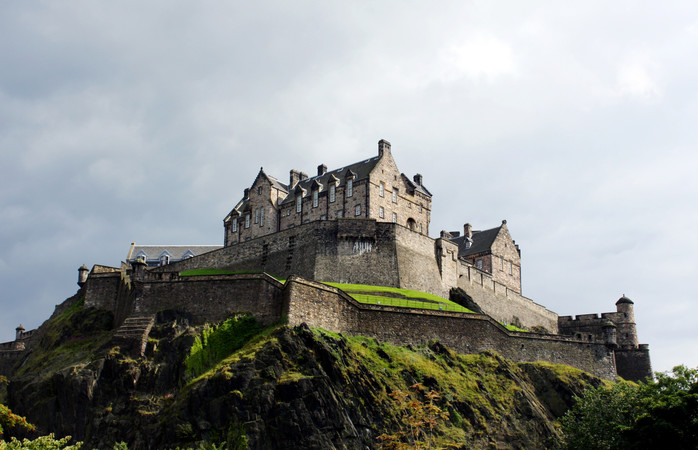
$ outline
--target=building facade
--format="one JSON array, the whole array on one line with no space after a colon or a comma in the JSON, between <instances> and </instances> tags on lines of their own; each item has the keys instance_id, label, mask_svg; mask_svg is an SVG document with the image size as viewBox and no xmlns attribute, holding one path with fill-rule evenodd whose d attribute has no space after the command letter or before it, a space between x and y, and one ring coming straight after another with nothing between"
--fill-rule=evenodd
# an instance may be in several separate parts
<instances>
[{"instance_id":1,"label":"building facade","mask_svg":"<svg viewBox=\"0 0 698 450\"><path fill-rule=\"evenodd\" d=\"M224 245L229 246L319 220L334 220L343 218L374 219L379 222L391 222L399 224L423 235L428 235L431 210L431 194L423 184L422 176L418 174L411 179L400 173L392 155L390 142L381 139L378 144L378 155L371 158L329 171L324 164L319 165L315 176L309 178L305 172L290 170L289 184L284 184L274 177L267 174L261 169L251 186L244 191L243 197L224 219Z\"/></svg>"}]
</instances>

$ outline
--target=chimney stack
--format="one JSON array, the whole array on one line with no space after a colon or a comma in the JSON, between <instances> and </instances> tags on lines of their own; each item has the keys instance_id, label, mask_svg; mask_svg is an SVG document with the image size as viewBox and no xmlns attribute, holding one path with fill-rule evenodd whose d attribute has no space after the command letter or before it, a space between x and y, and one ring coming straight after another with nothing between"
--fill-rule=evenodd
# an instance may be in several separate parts
<instances>
[{"instance_id":1,"label":"chimney stack","mask_svg":"<svg viewBox=\"0 0 698 450\"><path fill-rule=\"evenodd\" d=\"M470 223L466 223L465 225L464 223L464 236L465 236L470 239L472 239L472 227Z\"/></svg>"},{"instance_id":2,"label":"chimney stack","mask_svg":"<svg viewBox=\"0 0 698 450\"><path fill-rule=\"evenodd\" d=\"M318 166L318 170L317 175L320 176L324 175L327 171L327 166L324 164L322 164Z\"/></svg>"},{"instance_id":3,"label":"chimney stack","mask_svg":"<svg viewBox=\"0 0 698 450\"><path fill-rule=\"evenodd\" d=\"M289 189L292 189L301 179L301 172L292 169L291 171L290 169Z\"/></svg>"},{"instance_id":4,"label":"chimney stack","mask_svg":"<svg viewBox=\"0 0 698 450\"><path fill-rule=\"evenodd\" d=\"M385 154L390 154L391 152L391 144L387 140L381 139L378 143L378 153L379 157L381 157Z\"/></svg>"},{"instance_id":5,"label":"chimney stack","mask_svg":"<svg viewBox=\"0 0 698 450\"><path fill-rule=\"evenodd\" d=\"M417 185L422 186L422 182L423 178L421 174L415 174L413 178L414 181Z\"/></svg>"},{"instance_id":6,"label":"chimney stack","mask_svg":"<svg viewBox=\"0 0 698 450\"><path fill-rule=\"evenodd\" d=\"M249 188L246 188L244 191L244 199L248 199L249 197Z\"/></svg>"}]
</instances>

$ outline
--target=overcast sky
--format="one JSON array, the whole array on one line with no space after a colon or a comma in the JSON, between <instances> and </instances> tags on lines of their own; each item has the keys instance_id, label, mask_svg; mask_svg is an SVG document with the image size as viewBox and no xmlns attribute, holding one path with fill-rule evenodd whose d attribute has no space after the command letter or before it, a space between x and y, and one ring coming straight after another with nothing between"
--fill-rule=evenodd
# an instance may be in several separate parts
<instances>
[{"instance_id":1,"label":"overcast sky","mask_svg":"<svg viewBox=\"0 0 698 450\"><path fill-rule=\"evenodd\" d=\"M0 4L0 342L13 340L16 325L34 328L50 316L55 305L76 292L77 268L83 264L120 265L132 241L142 244L223 244L223 220L261 168L285 182L292 167L312 174L322 162L332 169L376 155L378 139L389 139L399 169L410 176L419 171L433 196L431 236L472 223L475 230L497 227L503 218L522 251L523 294L562 315L615 311L615 301L624 293L634 301L640 342L649 343L654 370L667 370L680 363L698 367L697 239L698 161L698 2L690 1L491 2L487 1L421 2L285 2L25 1Z\"/></svg>"}]
</instances>

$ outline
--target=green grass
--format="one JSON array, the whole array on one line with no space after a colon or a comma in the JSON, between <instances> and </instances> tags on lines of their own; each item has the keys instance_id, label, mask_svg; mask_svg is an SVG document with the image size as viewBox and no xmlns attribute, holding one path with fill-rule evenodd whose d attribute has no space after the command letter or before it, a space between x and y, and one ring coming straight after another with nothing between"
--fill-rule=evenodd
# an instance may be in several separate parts
<instances>
[{"instance_id":1,"label":"green grass","mask_svg":"<svg viewBox=\"0 0 698 450\"><path fill-rule=\"evenodd\" d=\"M507 324L500 322L507 330L512 331L523 332L527 333L530 331L518 327L514 325L508 324Z\"/></svg>"},{"instance_id":2,"label":"green grass","mask_svg":"<svg viewBox=\"0 0 698 450\"><path fill-rule=\"evenodd\" d=\"M263 329L253 316L242 316L229 318L219 325L214 327L205 327L195 340L185 361L185 366L189 375L194 378L204 373L242 347Z\"/></svg>"},{"instance_id":3,"label":"green grass","mask_svg":"<svg viewBox=\"0 0 698 450\"><path fill-rule=\"evenodd\" d=\"M419 291L392 287L328 282L324 282L324 284L341 289L357 301L363 304L386 305L391 306L438 310L456 311L460 312L473 313L473 311L444 298L431 294ZM399 298L380 295L380 293L387 293L394 294L406 297L407 298Z\"/></svg>"}]
</instances>

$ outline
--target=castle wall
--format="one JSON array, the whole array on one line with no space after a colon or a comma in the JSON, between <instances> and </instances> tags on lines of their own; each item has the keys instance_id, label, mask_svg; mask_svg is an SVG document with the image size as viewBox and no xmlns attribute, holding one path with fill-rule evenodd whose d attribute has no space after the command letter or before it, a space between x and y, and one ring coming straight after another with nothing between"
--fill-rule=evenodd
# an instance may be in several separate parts
<instances>
[{"instance_id":1,"label":"castle wall","mask_svg":"<svg viewBox=\"0 0 698 450\"><path fill-rule=\"evenodd\" d=\"M648 377L652 377L652 370L649 353L649 347L643 343L636 349L624 349L620 348L615 351L617 370L618 375L626 380L637 381L643 381Z\"/></svg>"},{"instance_id":2,"label":"castle wall","mask_svg":"<svg viewBox=\"0 0 698 450\"><path fill-rule=\"evenodd\" d=\"M361 305L336 289L300 279L295 278L288 280L286 293L289 303L288 324L294 326L305 322L310 326L318 326L333 332L349 333L370 336L398 345L422 345L433 339L438 340L459 353L474 353L494 349L504 357L518 362L543 360L573 366L607 379L615 379L615 368L613 352L600 342L591 343L558 336L510 332L490 318L484 315L402 308L374 305Z\"/></svg>"},{"instance_id":3,"label":"castle wall","mask_svg":"<svg viewBox=\"0 0 698 450\"><path fill-rule=\"evenodd\" d=\"M175 310L190 314L195 323L216 322L224 320L233 314L245 312L252 313L262 324L270 324L279 320L282 312L282 296L283 284L265 274L250 274L248 275L233 275L181 277L162 279L145 279L141 289L141 297L136 299L134 306L135 312L150 314L166 310Z\"/></svg>"},{"instance_id":4,"label":"castle wall","mask_svg":"<svg viewBox=\"0 0 698 450\"><path fill-rule=\"evenodd\" d=\"M558 333L558 315L553 312L499 283L495 281L491 275L475 268L469 264L460 261L459 270L458 286L471 296L484 312L499 321L506 323L519 323L525 327L529 328L540 325L553 334Z\"/></svg>"}]
</instances>

